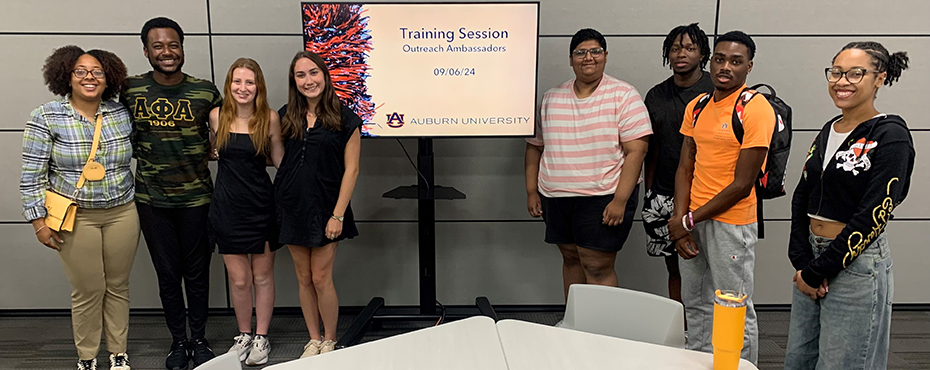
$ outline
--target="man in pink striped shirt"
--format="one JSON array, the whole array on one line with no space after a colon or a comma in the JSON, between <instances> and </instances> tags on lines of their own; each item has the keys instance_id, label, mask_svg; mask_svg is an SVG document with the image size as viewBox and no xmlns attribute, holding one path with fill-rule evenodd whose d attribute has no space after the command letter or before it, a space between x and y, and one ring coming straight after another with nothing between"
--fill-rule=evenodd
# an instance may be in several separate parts
<instances>
[{"instance_id":1,"label":"man in pink striped shirt","mask_svg":"<svg viewBox=\"0 0 930 370\"><path fill-rule=\"evenodd\" d=\"M533 217L543 217L546 225L545 242L557 244L563 257L563 288L567 299L569 285L576 283L619 286L614 266L617 252L621 249L630 231L638 198L638 184L641 180L641 170L652 129L647 111L637 90L629 84L604 73L608 52L605 38L595 29L582 29L573 36L569 50L569 60L576 78L547 91L543 98L535 137L527 139L525 167L528 212Z\"/></svg>"}]
</instances>

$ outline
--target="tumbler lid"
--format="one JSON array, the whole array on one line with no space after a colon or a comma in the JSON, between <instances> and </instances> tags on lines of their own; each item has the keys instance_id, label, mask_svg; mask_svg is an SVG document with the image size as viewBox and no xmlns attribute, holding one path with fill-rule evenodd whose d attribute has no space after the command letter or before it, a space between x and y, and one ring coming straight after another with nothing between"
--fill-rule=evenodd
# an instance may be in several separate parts
<instances>
[{"instance_id":1,"label":"tumbler lid","mask_svg":"<svg viewBox=\"0 0 930 370\"><path fill-rule=\"evenodd\" d=\"M747 297L745 294L741 294L733 291L726 290L722 291L718 289L715 292L716 297L721 300L728 302L735 303L743 303Z\"/></svg>"}]
</instances>

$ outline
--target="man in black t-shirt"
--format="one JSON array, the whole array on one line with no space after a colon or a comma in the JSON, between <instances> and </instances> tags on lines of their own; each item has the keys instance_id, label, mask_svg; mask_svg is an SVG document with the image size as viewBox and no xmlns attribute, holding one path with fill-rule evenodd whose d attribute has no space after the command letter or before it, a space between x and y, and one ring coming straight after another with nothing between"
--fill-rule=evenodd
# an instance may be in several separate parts
<instances>
[{"instance_id":1,"label":"man in black t-shirt","mask_svg":"<svg viewBox=\"0 0 930 370\"><path fill-rule=\"evenodd\" d=\"M648 237L647 253L652 256L664 256L669 275L669 297L681 302L681 278L678 266L678 255L673 244L670 240L667 226L673 211L673 198L675 187L675 176L678 166L683 137L680 131L686 105L700 94L713 92L714 87L709 74L703 70L709 58L710 50L707 36L696 23L675 27L666 37L663 46L663 65L669 65L674 74L648 91L644 101L649 113L654 132L645 161L645 186L647 190L642 211L643 224Z\"/></svg>"}]
</instances>

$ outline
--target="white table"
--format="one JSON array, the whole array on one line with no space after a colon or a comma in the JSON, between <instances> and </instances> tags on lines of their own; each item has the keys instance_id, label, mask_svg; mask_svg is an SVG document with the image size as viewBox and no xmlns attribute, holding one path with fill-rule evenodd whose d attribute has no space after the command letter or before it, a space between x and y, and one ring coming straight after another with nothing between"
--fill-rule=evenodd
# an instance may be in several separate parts
<instances>
[{"instance_id":1,"label":"white table","mask_svg":"<svg viewBox=\"0 0 930 370\"><path fill-rule=\"evenodd\" d=\"M713 370L713 359L711 354L634 341L514 320L503 320L497 323L497 330L509 370L540 370L551 369L555 370L620 369L700 369ZM749 361L741 360L739 370L758 370Z\"/></svg>"},{"instance_id":2,"label":"white table","mask_svg":"<svg viewBox=\"0 0 930 370\"><path fill-rule=\"evenodd\" d=\"M434 370L438 369L453 370L508 370L494 321L488 317L478 316L354 346L315 356L266 367L269 370L287 370L306 369L345 370L372 369L395 370Z\"/></svg>"},{"instance_id":3,"label":"white table","mask_svg":"<svg viewBox=\"0 0 930 370\"><path fill-rule=\"evenodd\" d=\"M270 370L322 369L327 370L371 369L390 370L528 370L648 369L652 370L675 369L713 370L713 359L711 354L634 341L514 320L503 320L495 324L490 318L478 316L370 342L320 355L266 367ZM741 359L739 370L758 370L750 362Z\"/></svg>"}]
</instances>

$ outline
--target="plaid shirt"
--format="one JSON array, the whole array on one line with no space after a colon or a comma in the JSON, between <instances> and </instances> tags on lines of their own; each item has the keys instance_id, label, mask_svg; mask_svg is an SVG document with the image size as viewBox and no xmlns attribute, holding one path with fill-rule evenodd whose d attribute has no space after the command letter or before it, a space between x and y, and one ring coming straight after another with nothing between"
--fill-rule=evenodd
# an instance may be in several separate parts
<instances>
[{"instance_id":1,"label":"plaid shirt","mask_svg":"<svg viewBox=\"0 0 930 370\"><path fill-rule=\"evenodd\" d=\"M67 96L36 108L27 122L23 140L23 164L20 188L25 218L30 221L48 215L44 206L46 189L50 189L69 198L74 194L77 183L89 156L93 141L95 123L86 119L72 107ZM134 182L130 167L132 152L131 136L132 132L132 121L129 113L124 106L114 101L102 101L96 115L102 115L102 131L96 159L105 169L105 177L99 181L85 181L75 200L79 208L98 209L110 208L128 203L134 199Z\"/></svg>"}]
</instances>

